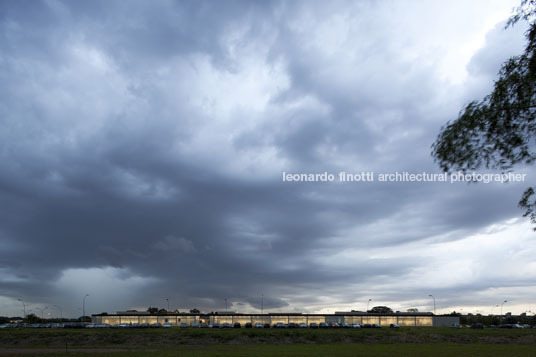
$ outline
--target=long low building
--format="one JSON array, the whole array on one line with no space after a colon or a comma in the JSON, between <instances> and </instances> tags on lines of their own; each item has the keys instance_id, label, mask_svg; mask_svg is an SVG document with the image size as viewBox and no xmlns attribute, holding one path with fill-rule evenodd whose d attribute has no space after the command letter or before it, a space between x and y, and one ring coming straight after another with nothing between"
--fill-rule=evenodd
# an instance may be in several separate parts
<instances>
[{"instance_id":1,"label":"long low building","mask_svg":"<svg viewBox=\"0 0 536 357\"><path fill-rule=\"evenodd\" d=\"M163 313L153 314L146 312L139 312L127 311L114 314L98 314L92 315L92 322L98 324L108 324L113 325L122 324L169 323L173 326L180 326L183 322L190 326L202 323L211 324L219 324L228 323L233 324L237 322L243 325L247 323L260 323L273 325L279 323L287 324L292 323L304 323L308 325L312 323L333 323L331 322L354 324L378 324L382 326L388 326L393 323L402 326L420 326L427 327L449 326L460 323L458 316L437 316L430 313L402 313L384 314L360 312L337 312L333 314L276 313L262 314L220 313L205 314L201 313Z\"/></svg>"}]
</instances>

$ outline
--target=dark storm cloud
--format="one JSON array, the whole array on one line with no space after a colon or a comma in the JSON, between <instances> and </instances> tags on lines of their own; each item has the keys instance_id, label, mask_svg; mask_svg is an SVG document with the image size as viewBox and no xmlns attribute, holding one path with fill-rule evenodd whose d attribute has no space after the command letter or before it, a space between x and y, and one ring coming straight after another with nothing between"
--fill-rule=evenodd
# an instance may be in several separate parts
<instances>
[{"instance_id":1,"label":"dark storm cloud","mask_svg":"<svg viewBox=\"0 0 536 357\"><path fill-rule=\"evenodd\" d=\"M253 2L45 2L13 1L0 4L2 35L0 43L0 77L3 83L0 107L0 248L1 295L10 298L21 296L33 304L51 304L60 300L67 306L90 289L97 309L107 310L163 304L162 296L173 299L175 307L220 310L226 297L235 309L259 309L259 295L264 294L264 308L317 311L332 303L351 303L373 293L397 300L382 287L396 281L411 281L414 271L433 265L432 259L417 260L410 257L382 256L381 250L404 245L459 241L487 226L520 215L515 206L522 185L452 185L445 183L282 183L281 172L438 171L428 153L440 125L453 117L466 97L445 98L433 66L404 53L403 41L389 40L395 34L378 26L390 17L360 16L361 11L382 12L366 4L339 3L330 8L321 3ZM475 77L504 60L506 55L493 47L494 35L488 35L488 46L472 59L469 70ZM472 94L486 91L479 81ZM340 18L341 9L348 9L349 18ZM411 300L411 294L400 290L400 296ZM123 290L109 296L115 285ZM349 28L331 28L340 23Z\"/></svg>"}]
</instances>

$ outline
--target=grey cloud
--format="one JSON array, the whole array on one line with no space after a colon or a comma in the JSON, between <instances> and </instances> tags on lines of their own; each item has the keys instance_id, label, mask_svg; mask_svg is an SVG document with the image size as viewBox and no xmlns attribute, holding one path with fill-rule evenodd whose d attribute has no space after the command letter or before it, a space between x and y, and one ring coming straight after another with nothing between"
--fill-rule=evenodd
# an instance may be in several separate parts
<instances>
[{"instance_id":1,"label":"grey cloud","mask_svg":"<svg viewBox=\"0 0 536 357\"><path fill-rule=\"evenodd\" d=\"M33 303L49 304L62 296L54 282L62 281L64 274L102 274L113 268L112 280L139 289L127 299L130 306L161 305L163 295L173 300L176 307L221 310L224 297L244 310L259 309L259 295L264 292L266 309L296 310L321 308L323 294L343 303L363 299L371 292L395 301L396 294L383 291L382 285L406 278L422 264L408 258L372 256L363 251L349 263L338 255L356 248L385 249L430 241L439 244L463 239L489 225L519 216L516 203L522 185L483 185L352 183L281 183L281 172L396 171L436 171L428 150L441 124L456 115L461 97L445 95L431 65L397 57L403 46L390 40L391 33L361 17L361 11L374 14L374 7L340 2L328 10L322 3L246 2L160 2L150 5L143 2L2 2L0 77L7 84L0 91L0 158L0 267L18 279L2 282L1 295L11 297L23 296ZM324 14L348 13L356 38L347 40L337 54L325 54L322 46L309 46L310 30L324 23ZM238 94L209 92L220 83L241 76L249 65L256 70L252 86L266 86L263 108L250 106L250 87ZM471 61L469 73L475 77L489 71L509 50L494 49L497 30L491 32L486 46ZM237 105L228 112L211 112L205 105L231 94ZM92 291L96 309L126 308L119 300L108 303ZM313 22L302 28L294 26L306 9ZM271 75L266 81L282 78L280 83L264 83L260 71L266 67ZM355 285L370 284L370 291L353 291ZM400 297L411 301L411 291L400 291ZM83 287L72 286L74 297ZM245 75L236 86L249 82ZM343 56L356 56L351 62Z\"/></svg>"},{"instance_id":2,"label":"grey cloud","mask_svg":"<svg viewBox=\"0 0 536 357\"><path fill-rule=\"evenodd\" d=\"M159 241L155 244L155 248L159 250L165 251L170 250L176 250L183 253L192 253L196 251L196 249L192 241L189 240L182 237L166 236L163 240Z\"/></svg>"}]
</instances>

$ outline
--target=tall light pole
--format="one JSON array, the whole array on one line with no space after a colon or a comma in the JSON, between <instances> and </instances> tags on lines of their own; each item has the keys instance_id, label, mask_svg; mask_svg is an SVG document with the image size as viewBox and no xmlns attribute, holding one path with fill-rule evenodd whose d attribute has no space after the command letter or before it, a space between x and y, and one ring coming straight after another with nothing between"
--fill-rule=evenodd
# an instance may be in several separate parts
<instances>
[{"instance_id":1,"label":"tall light pole","mask_svg":"<svg viewBox=\"0 0 536 357\"><path fill-rule=\"evenodd\" d=\"M57 308L58 308L58 309L60 312L60 319L63 319L62 310L62 308L58 305L52 305Z\"/></svg>"},{"instance_id":2,"label":"tall light pole","mask_svg":"<svg viewBox=\"0 0 536 357\"><path fill-rule=\"evenodd\" d=\"M501 317L503 314L503 307L504 303L508 302L506 301L508 300L504 300L501 304Z\"/></svg>"},{"instance_id":3,"label":"tall light pole","mask_svg":"<svg viewBox=\"0 0 536 357\"><path fill-rule=\"evenodd\" d=\"M229 299L225 298L224 301L225 299L225 310L227 314L227 312L228 307L227 300Z\"/></svg>"},{"instance_id":4,"label":"tall light pole","mask_svg":"<svg viewBox=\"0 0 536 357\"><path fill-rule=\"evenodd\" d=\"M23 318L27 317L26 316L26 307L24 301L20 298L18 298L18 301L22 302L23 306L23 310L24 316Z\"/></svg>"},{"instance_id":5,"label":"tall light pole","mask_svg":"<svg viewBox=\"0 0 536 357\"><path fill-rule=\"evenodd\" d=\"M263 294L261 294L261 314L263 314Z\"/></svg>"},{"instance_id":6,"label":"tall light pole","mask_svg":"<svg viewBox=\"0 0 536 357\"><path fill-rule=\"evenodd\" d=\"M369 308L369 305L372 300L373 299L368 299L366 312L368 312Z\"/></svg>"},{"instance_id":7,"label":"tall light pole","mask_svg":"<svg viewBox=\"0 0 536 357\"><path fill-rule=\"evenodd\" d=\"M85 312L85 302L86 298L90 295L88 294L86 294L83 298L83 310L82 308L83 314L84 319L86 315Z\"/></svg>"},{"instance_id":8,"label":"tall light pole","mask_svg":"<svg viewBox=\"0 0 536 357\"><path fill-rule=\"evenodd\" d=\"M169 302L169 298L164 298L167 302L167 311L169 312L170 307Z\"/></svg>"},{"instance_id":9,"label":"tall light pole","mask_svg":"<svg viewBox=\"0 0 536 357\"><path fill-rule=\"evenodd\" d=\"M432 297L434 305L434 316L436 313L436 301L434 296L430 294L429 293L429 297Z\"/></svg>"},{"instance_id":10,"label":"tall light pole","mask_svg":"<svg viewBox=\"0 0 536 357\"><path fill-rule=\"evenodd\" d=\"M38 309L41 313L42 319L44 319L44 310L47 310L48 308L49 307L45 307L44 309L37 307L35 308Z\"/></svg>"}]
</instances>

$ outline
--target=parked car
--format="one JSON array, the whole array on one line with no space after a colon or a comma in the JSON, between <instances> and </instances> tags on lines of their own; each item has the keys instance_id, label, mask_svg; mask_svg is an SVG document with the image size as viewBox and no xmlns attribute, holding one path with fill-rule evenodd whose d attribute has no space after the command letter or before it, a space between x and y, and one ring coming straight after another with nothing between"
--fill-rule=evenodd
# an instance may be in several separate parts
<instances>
[{"instance_id":1,"label":"parked car","mask_svg":"<svg viewBox=\"0 0 536 357\"><path fill-rule=\"evenodd\" d=\"M401 326L397 325L399 324L393 323L391 325L390 323L390 328L398 328Z\"/></svg>"},{"instance_id":2,"label":"parked car","mask_svg":"<svg viewBox=\"0 0 536 357\"><path fill-rule=\"evenodd\" d=\"M372 324L372 328L381 328L381 325L377 324Z\"/></svg>"},{"instance_id":3,"label":"parked car","mask_svg":"<svg viewBox=\"0 0 536 357\"><path fill-rule=\"evenodd\" d=\"M269 323L265 323L263 327L266 328L270 328L270 324Z\"/></svg>"},{"instance_id":4,"label":"parked car","mask_svg":"<svg viewBox=\"0 0 536 357\"><path fill-rule=\"evenodd\" d=\"M239 322L235 322L233 326L233 328L241 328L241 324Z\"/></svg>"},{"instance_id":5,"label":"parked car","mask_svg":"<svg viewBox=\"0 0 536 357\"><path fill-rule=\"evenodd\" d=\"M259 323L256 323L254 327L257 328L263 328L264 327L263 324L258 322Z\"/></svg>"},{"instance_id":6,"label":"parked car","mask_svg":"<svg viewBox=\"0 0 536 357\"><path fill-rule=\"evenodd\" d=\"M229 323L223 323L221 326L221 328L232 328L233 326Z\"/></svg>"},{"instance_id":7,"label":"parked car","mask_svg":"<svg viewBox=\"0 0 536 357\"><path fill-rule=\"evenodd\" d=\"M350 328L350 325L347 323L342 323L341 326L343 328Z\"/></svg>"},{"instance_id":8,"label":"parked car","mask_svg":"<svg viewBox=\"0 0 536 357\"><path fill-rule=\"evenodd\" d=\"M323 322L319 324L319 328L327 328L329 327L327 323Z\"/></svg>"},{"instance_id":9,"label":"parked car","mask_svg":"<svg viewBox=\"0 0 536 357\"><path fill-rule=\"evenodd\" d=\"M319 327L317 323L310 323L309 327L315 329L317 329Z\"/></svg>"},{"instance_id":10,"label":"parked car","mask_svg":"<svg viewBox=\"0 0 536 357\"><path fill-rule=\"evenodd\" d=\"M171 328L172 326L172 324L168 322L165 322L163 325L164 328Z\"/></svg>"},{"instance_id":11,"label":"parked car","mask_svg":"<svg viewBox=\"0 0 536 357\"><path fill-rule=\"evenodd\" d=\"M297 326L299 326L299 328L307 328L308 327L306 323L301 323Z\"/></svg>"},{"instance_id":12,"label":"parked car","mask_svg":"<svg viewBox=\"0 0 536 357\"><path fill-rule=\"evenodd\" d=\"M275 328L285 328L285 325L283 323L279 322L275 324L274 327Z\"/></svg>"},{"instance_id":13,"label":"parked car","mask_svg":"<svg viewBox=\"0 0 536 357\"><path fill-rule=\"evenodd\" d=\"M157 322L150 325L152 328L160 328L163 326L159 323Z\"/></svg>"},{"instance_id":14,"label":"parked car","mask_svg":"<svg viewBox=\"0 0 536 357\"><path fill-rule=\"evenodd\" d=\"M361 328L361 325L359 323L355 323L350 326L353 328Z\"/></svg>"},{"instance_id":15,"label":"parked car","mask_svg":"<svg viewBox=\"0 0 536 357\"><path fill-rule=\"evenodd\" d=\"M336 322L331 322L330 324L329 322L329 327L332 328L338 328L341 326Z\"/></svg>"},{"instance_id":16,"label":"parked car","mask_svg":"<svg viewBox=\"0 0 536 357\"><path fill-rule=\"evenodd\" d=\"M209 327L214 328L221 328L221 325L219 323L215 323L211 325L209 325Z\"/></svg>"},{"instance_id":17,"label":"parked car","mask_svg":"<svg viewBox=\"0 0 536 357\"><path fill-rule=\"evenodd\" d=\"M475 323L471 325L471 328L474 329L483 329L484 327L485 326L481 323Z\"/></svg>"},{"instance_id":18,"label":"parked car","mask_svg":"<svg viewBox=\"0 0 536 357\"><path fill-rule=\"evenodd\" d=\"M512 324L503 324L499 325L499 328L506 328L510 329L514 327L513 326Z\"/></svg>"},{"instance_id":19,"label":"parked car","mask_svg":"<svg viewBox=\"0 0 536 357\"><path fill-rule=\"evenodd\" d=\"M289 323L288 326L288 328L296 328L299 326L295 323Z\"/></svg>"},{"instance_id":20,"label":"parked car","mask_svg":"<svg viewBox=\"0 0 536 357\"><path fill-rule=\"evenodd\" d=\"M66 322L68 323L64 323L64 328L85 328L85 323L79 322ZM26 324L22 324L21 328L22 327L30 327L33 325ZM128 328L128 324L126 324L127 326Z\"/></svg>"},{"instance_id":21,"label":"parked car","mask_svg":"<svg viewBox=\"0 0 536 357\"><path fill-rule=\"evenodd\" d=\"M199 328L208 328L208 324L206 323L200 323L199 326Z\"/></svg>"},{"instance_id":22,"label":"parked car","mask_svg":"<svg viewBox=\"0 0 536 357\"><path fill-rule=\"evenodd\" d=\"M245 328L252 328L253 326L251 322L247 322L245 325Z\"/></svg>"},{"instance_id":23,"label":"parked car","mask_svg":"<svg viewBox=\"0 0 536 357\"><path fill-rule=\"evenodd\" d=\"M180 324L180 328L188 328L189 327L187 323L183 322Z\"/></svg>"}]
</instances>

